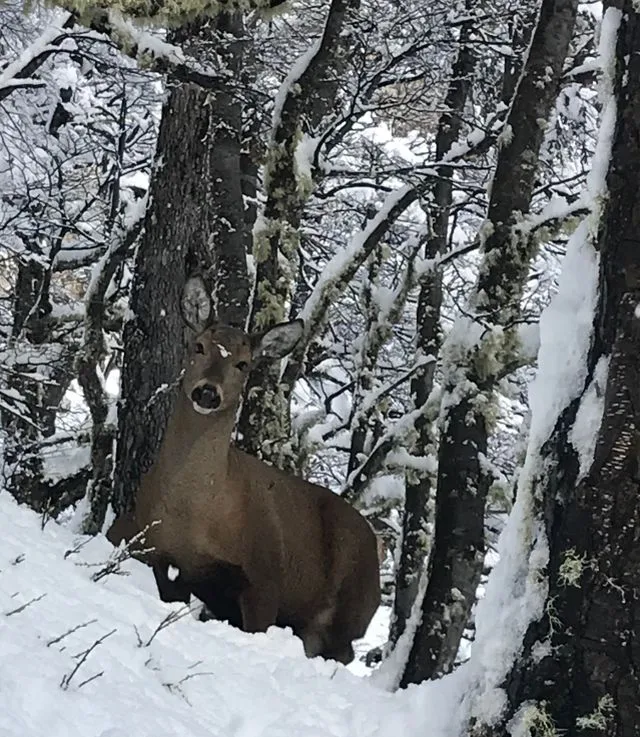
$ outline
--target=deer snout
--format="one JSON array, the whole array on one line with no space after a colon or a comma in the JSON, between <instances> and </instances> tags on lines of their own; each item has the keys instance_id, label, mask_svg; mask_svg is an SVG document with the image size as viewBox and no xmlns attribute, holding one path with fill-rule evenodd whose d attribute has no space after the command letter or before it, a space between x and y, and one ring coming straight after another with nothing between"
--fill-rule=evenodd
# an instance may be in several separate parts
<instances>
[{"instance_id":1,"label":"deer snout","mask_svg":"<svg viewBox=\"0 0 640 737\"><path fill-rule=\"evenodd\" d=\"M191 393L191 398L195 410L203 414L207 414L219 408L222 401L222 397L217 387L212 384L206 383L196 386Z\"/></svg>"}]
</instances>

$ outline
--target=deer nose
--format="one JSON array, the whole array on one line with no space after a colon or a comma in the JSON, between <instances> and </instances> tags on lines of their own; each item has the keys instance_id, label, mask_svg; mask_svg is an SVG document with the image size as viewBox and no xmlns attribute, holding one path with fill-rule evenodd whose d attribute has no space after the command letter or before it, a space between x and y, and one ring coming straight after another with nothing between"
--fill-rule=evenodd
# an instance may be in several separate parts
<instances>
[{"instance_id":1,"label":"deer nose","mask_svg":"<svg viewBox=\"0 0 640 737\"><path fill-rule=\"evenodd\" d=\"M221 396L217 388L211 384L206 384L195 387L190 395L193 402L202 408L208 410L215 410L221 405Z\"/></svg>"}]
</instances>

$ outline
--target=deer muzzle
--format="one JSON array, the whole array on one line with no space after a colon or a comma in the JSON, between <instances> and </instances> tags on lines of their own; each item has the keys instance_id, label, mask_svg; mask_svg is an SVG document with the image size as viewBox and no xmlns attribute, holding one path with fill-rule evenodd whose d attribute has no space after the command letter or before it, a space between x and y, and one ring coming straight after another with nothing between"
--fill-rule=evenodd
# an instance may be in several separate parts
<instances>
[{"instance_id":1,"label":"deer muzzle","mask_svg":"<svg viewBox=\"0 0 640 737\"><path fill-rule=\"evenodd\" d=\"M222 401L222 397L217 387L212 384L207 383L196 386L191 393L191 399L195 410L202 414L208 414L214 411L220 407Z\"/></svg>"}]
</instances>

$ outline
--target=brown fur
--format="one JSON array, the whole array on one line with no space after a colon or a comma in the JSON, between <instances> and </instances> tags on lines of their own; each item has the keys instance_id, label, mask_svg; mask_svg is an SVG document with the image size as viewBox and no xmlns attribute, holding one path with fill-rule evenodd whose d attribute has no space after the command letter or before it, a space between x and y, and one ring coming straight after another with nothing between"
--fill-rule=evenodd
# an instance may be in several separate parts
<instances>
[{"instance_id":1,"label":"brown fur","mask_svg":"<svg viewBox=\"0 0 640 737\"><path fill-rule=\"evenodd\" d=\"M160 522L148 529L143 547L155 549L145 558L153 566L162 599L187 601L195 593L219 618L225 618L249 632L263 631L272 624L288 625L302 638L307 656L320 655L347 663L353 659L352 640L363 636L380 600L377 539L366 520L346 502L329 490L283 472L231 446L230 441L239 399L252 359L252 339L240 330L224 326L207 329L195 339L186 361L184 382L154 467L144 475L136 501L135 518L116 520L107 535L115 545L156 521ZM220 406L208 416L195 411L190 392L204 381L217 388L222 398ZM179 576L172 582L167 574L169 564L179 568ZM198 342L203 353L194 351Z\"/></svg>"}]
</instances>

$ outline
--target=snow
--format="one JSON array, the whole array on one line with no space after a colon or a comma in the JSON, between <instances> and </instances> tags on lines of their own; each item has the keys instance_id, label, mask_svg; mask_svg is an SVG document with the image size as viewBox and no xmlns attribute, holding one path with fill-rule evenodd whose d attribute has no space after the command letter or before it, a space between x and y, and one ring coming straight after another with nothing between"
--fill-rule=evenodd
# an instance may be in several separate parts
<instances>
[{"instance_id":1,"label":"snow","mask_svg":"<svg viewBox=\"0 0 640 737\"><path fill-rule=\"evenodd\" d=\"M590 222L586 218L574 232L569 241L559 281L558 292L542 315L540 322L541 345L538 357L541 368L530 388L529 395L532 418L530 444L540 447L549 435L558 415L583 388L587 370L585 357L589 347L592 325L592 319L597 297L598 257L589 237Z\"/></svg>"},{"instance_id":2,"label":"snow","mask_svg":"<svg viewBox=\"0 0 640 737\"><path fill-rule=\"evenodd\" d=\"M312 292L300 313L299 318L303 320L307 331L314 325L322 311L323 300L330 292L332 286L337 286L343 278L346 271L355 264L363 261L365 247L369 239L391 215L401 201L415 189L412 185L402 185L388 195L375 216L367 222L366 226L353 235L349 244L333 256L325 266Z\"/></svg>"},{"instance_id":3,"label":"snow","mask_svg":"<svg viewBox=\"0 0 640 737\"><path fill-rule=\"evenodd\" d=\"M609 356L602 356L597 363L592 381L584 394L569 438L578 454L580 465L579 478L583 478L588 473L594 458L598 430L601 424L604 409L605 391L609 362Z\"/></svg>"},{"instance_id":4,"label":"snow","mask_svg":"<svg viewBox=\"0 0 640 737\"><path fill-rule=\"evenodd\" d=\"M118 34L124 39L131 40L138 48L138 54L149 54L156 58L163 58L172 64L176 65L185 63L185 55L181 48L172 44L168 43L146 31L138 29L117 10L111 9L109 12L109 23Z\"/></svg>"},{"instance_id":5,"label":"snow","mask_svg":"<svg viewBox=\"0 0 640 737\"><path fill-rule=\"evenodd\" d=\"M424 572L420 579L416 597L412 606L411 613L405 624L405 628L399 638L395 647L384 660L379 669L372 674L372 681L386 690L393 691L399 687L400 681L411 651L416 631L422 619L422 604L428 584L428 577Z\"/></svg>"},{"instance_id":6,"label":"snow","mask_svg":"<svg viewBox=\"0 0 640 737\"><path fill-rule=\"evenodd\" d=\"M360 661L349 667L304 656L301 642L287 630L272 628L266 633L249 635L220 622L197 623L184 607L160 602L150 569L132 560L122 564L122 575L111 575L92 581L113 549L102 536L78 539L69 528L50 520L42 531L40 518L4 493L0 495L0 680L3 708L0 712L0 733L5 737L148 737L380 737L392 734L447 737L457 735L457 677L391 694L370 679L353 674L367 672ZM379 643L386 636L387 614L381 609L370 627Z\"/></svg>"},{"instance_id":7,"label":"snow","mask_svg":"<svg viewBox=\"0 0 640 737\"><path fill-rule=\"evenodd\" d=\"M318 145L319 139L312 137L305 133L303 133L295 148L294 155L296 177L300 187L304 188L309 186L313 179L312 168Z\"/></svg>"},{"instance_id":8,"label":"snow","mask_svg":"<svg viewBox=\"0 0 640 737\"><path fill-rule=\"evenodd\" d=\"M66 35L68 31L52 23L41 36L37 39L27 48L12 62L6 65L0 74L0 90L7 87L16 86L25 86L25 83L29 84L26 79L16 79L31 62L43 54L51 53L59 50L59 45L51 45L62 36ZM30 81L31 85L38 82Z\"/></svg>"},{"instance_id":9,"label":"snow","mask_svg":"<svg viewBox=\"0 0 640 737\"><path fill-rule=\"evenodd\" d=\"M275 132L280 128L282 112L287 99L296 84L305 72L321 48L322 37L320 37L311 44L311 45L294 63L278 91L275 97L272 118L271 143L275 143Z\"/></svg>"},{"instance_id":10,"label":"snow","mask_svg":"<svg viewBox=\"0 0 640 737\"><path fill-rule=\"evenodd\" d=\"M536 513L538 477L543 474L541 450L552 431L559 415L584 389L597 295L599 260L594 244L606 183L615 113L611 82L612 53L621 16L617 9L608 9L602 23L600 51L601 64L610 83L603 85L604 95L601 129L587 185L591 214L582 221L569 240L556 295L543 313L540 322L539 369L530 387L531 425L526 457L517 482L517 495L513 509L498 545L499 560L489 577L485 597L477 603L476 636L469 662L459 669L460 676L467 679L463 709L468 715L491 725L499 716L505 703L505 695L501 685L522 644L528 625L542 615L547 593L545 569L548 559L548 548L543 526ZM592 387L583 397L581 411L592 432L584 428L572 437L583 466L593 453L599 408L596 386L603 386L606 379L606 364L602 362L597 367Z\"/></svg>"}]
</instances>

